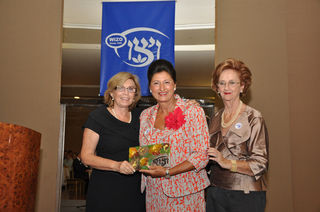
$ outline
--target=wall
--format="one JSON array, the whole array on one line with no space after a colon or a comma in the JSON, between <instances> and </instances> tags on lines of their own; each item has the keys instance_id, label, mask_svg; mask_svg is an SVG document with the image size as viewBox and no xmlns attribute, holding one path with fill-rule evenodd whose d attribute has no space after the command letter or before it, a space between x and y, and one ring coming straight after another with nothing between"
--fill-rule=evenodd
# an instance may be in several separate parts
<instances>
[{"instance_id":1,"label":"wall","mask_svg":"<svg viewBox=\"0 0 320 212\"><path fill-rule=\"evenodd\" d=\"M60 102L61 54L61 40L62 0L37 0L25 1L11 0L9 1L0 1L0 24L1 28L0 41L0 121L21 125L37 131L42 134L41 142L40 165L38 184L36 211L55 211L56 205L56 186L57 164L60 119Z\"/></svg>"},{"instance_id":2,"label":"wall","mask_svg":"<svg viewBox=\"0 0 320 212\"><path fill-rule=\"evenodd\" d=\"M319 48L319 22L320 2L315 0L299 1L274 0L266 1L247 0L243 1L233 0L227 1L217 0L216 45L216 64L229 57L239 58L249 65L253 73L253 83L250 94L250 100L249 104L262 112L266 120L270 136L270 147L269 190L267 194L267 211L273 212L292 211L319 211L320 207L316 193L319 189L319 170L317 166L316 152L320 147L316 133L319 114L319 98L315 98L320 87L318 82L319 78Z\"/></svg>"},{"instance_id":3,"label":"wall","mask_svg":"<svg viewBox=\"0 0 320 212\"><path fill-rule=\"evenodd\" d=\"M288 4L287 28L289 87L290 121L292 150L291 149L292 158L293 202L295 211L320 212L320 207L319 194L320 186L319 177L320 179L319 157L320 141L318 133L319 129L320 107L319 93L320 87L320 57L320 0L309 0L305 1L291 0Z\"/></svg>"}]
</instances>

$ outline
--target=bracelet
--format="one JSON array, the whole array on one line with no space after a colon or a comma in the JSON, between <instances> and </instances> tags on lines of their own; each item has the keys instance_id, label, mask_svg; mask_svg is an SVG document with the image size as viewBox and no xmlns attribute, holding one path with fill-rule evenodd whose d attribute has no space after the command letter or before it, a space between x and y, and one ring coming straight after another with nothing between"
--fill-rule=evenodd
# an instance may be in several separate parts
<instances>
[{"instance_id":1,"label":"bracelet","mask_svg":"<svg viewBox=\"0 0 320 212\"><path fill-rule=\"evenodd\" d=\"M231 167L230 171L235 172L237 172L237 164L236 160L231 160Z\"/></svg>"},{"instance_id":2,"label":"bracelet","mask_svg":"<svg viewBox=\"0 0 320 212\"><path fill-rule=\"evenodd\" d=\"M169 168L167 168L165 174L165 179L170 179L171 175L170 177L169 171Z\"/></svg>"}]
</instances>

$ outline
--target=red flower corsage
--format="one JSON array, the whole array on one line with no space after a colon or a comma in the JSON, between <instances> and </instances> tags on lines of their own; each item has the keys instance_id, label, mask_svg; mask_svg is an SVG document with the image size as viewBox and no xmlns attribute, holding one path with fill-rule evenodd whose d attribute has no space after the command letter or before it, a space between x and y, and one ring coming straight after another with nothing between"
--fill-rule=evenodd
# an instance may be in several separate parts
<instances>
[{"instance_id":1,"label":"red flower corsage","mask_svg":"<svg viewBox=\"0 0 320 212\"><path fill-rule=\"evenodd\" d=\"M165 125L168 129L172 129L176 130L180 128L186 121L185 120L185 116L182 111L178 106L174 111L168 114L169 115L165 117Z\"/></svg>"}]
</instances>

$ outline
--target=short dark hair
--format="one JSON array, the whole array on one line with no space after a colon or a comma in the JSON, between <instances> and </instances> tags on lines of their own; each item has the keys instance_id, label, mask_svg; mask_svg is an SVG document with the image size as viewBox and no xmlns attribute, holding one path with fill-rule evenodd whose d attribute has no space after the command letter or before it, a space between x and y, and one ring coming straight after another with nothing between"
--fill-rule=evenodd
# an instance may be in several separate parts
<instances>
[{"instance_id":1,"label":"short dark hair","mask_svg":"<svg viewBox=\"0 0 320 212\"><path fill-rule=\"evenodd\" d=\"M160 60L156 60L151 63L148 69L148 71L147 73L149 85L150 85L151 81L152 78L154 74L159 73L164 71L168 73L171 77L173 80L175 84L176 82L176 72L172 64L168 61L163 59L158 59Z\"/></svg>"}]
</instances>

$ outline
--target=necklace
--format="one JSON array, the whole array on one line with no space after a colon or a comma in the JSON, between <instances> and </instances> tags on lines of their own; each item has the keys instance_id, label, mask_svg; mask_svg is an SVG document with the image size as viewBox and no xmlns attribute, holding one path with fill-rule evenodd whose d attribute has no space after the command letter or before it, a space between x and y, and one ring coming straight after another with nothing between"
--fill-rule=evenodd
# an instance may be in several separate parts
<instances>
[{"instance_id":1,"label":"necklace","mask_svg":"<svg viewBox=\"0 0 320 212\"><path fill-rule=\"evenodd\" d=\"M224 118L224 112L226 111L223 111L221 119L221 125L223 128L227 128L235 121L239 114L241 110L242 105L242 101L240 99L240 104L239 104L235 114L234 114L229 122L225 123Z\"/></svg>"},{"instance_id":2,"label":"necklace","mask_svg":"<svg viewBox=\"0 0 320 212\"><path fill-rule=\"evenodd\" d=\"M111 109L115 117L116 118L120 120L117 115L114 109L112 107ZM128 123L131 123L132 116L130 111L130 114L129 112L130 117Z\"/></svg>"}]
</instances>

